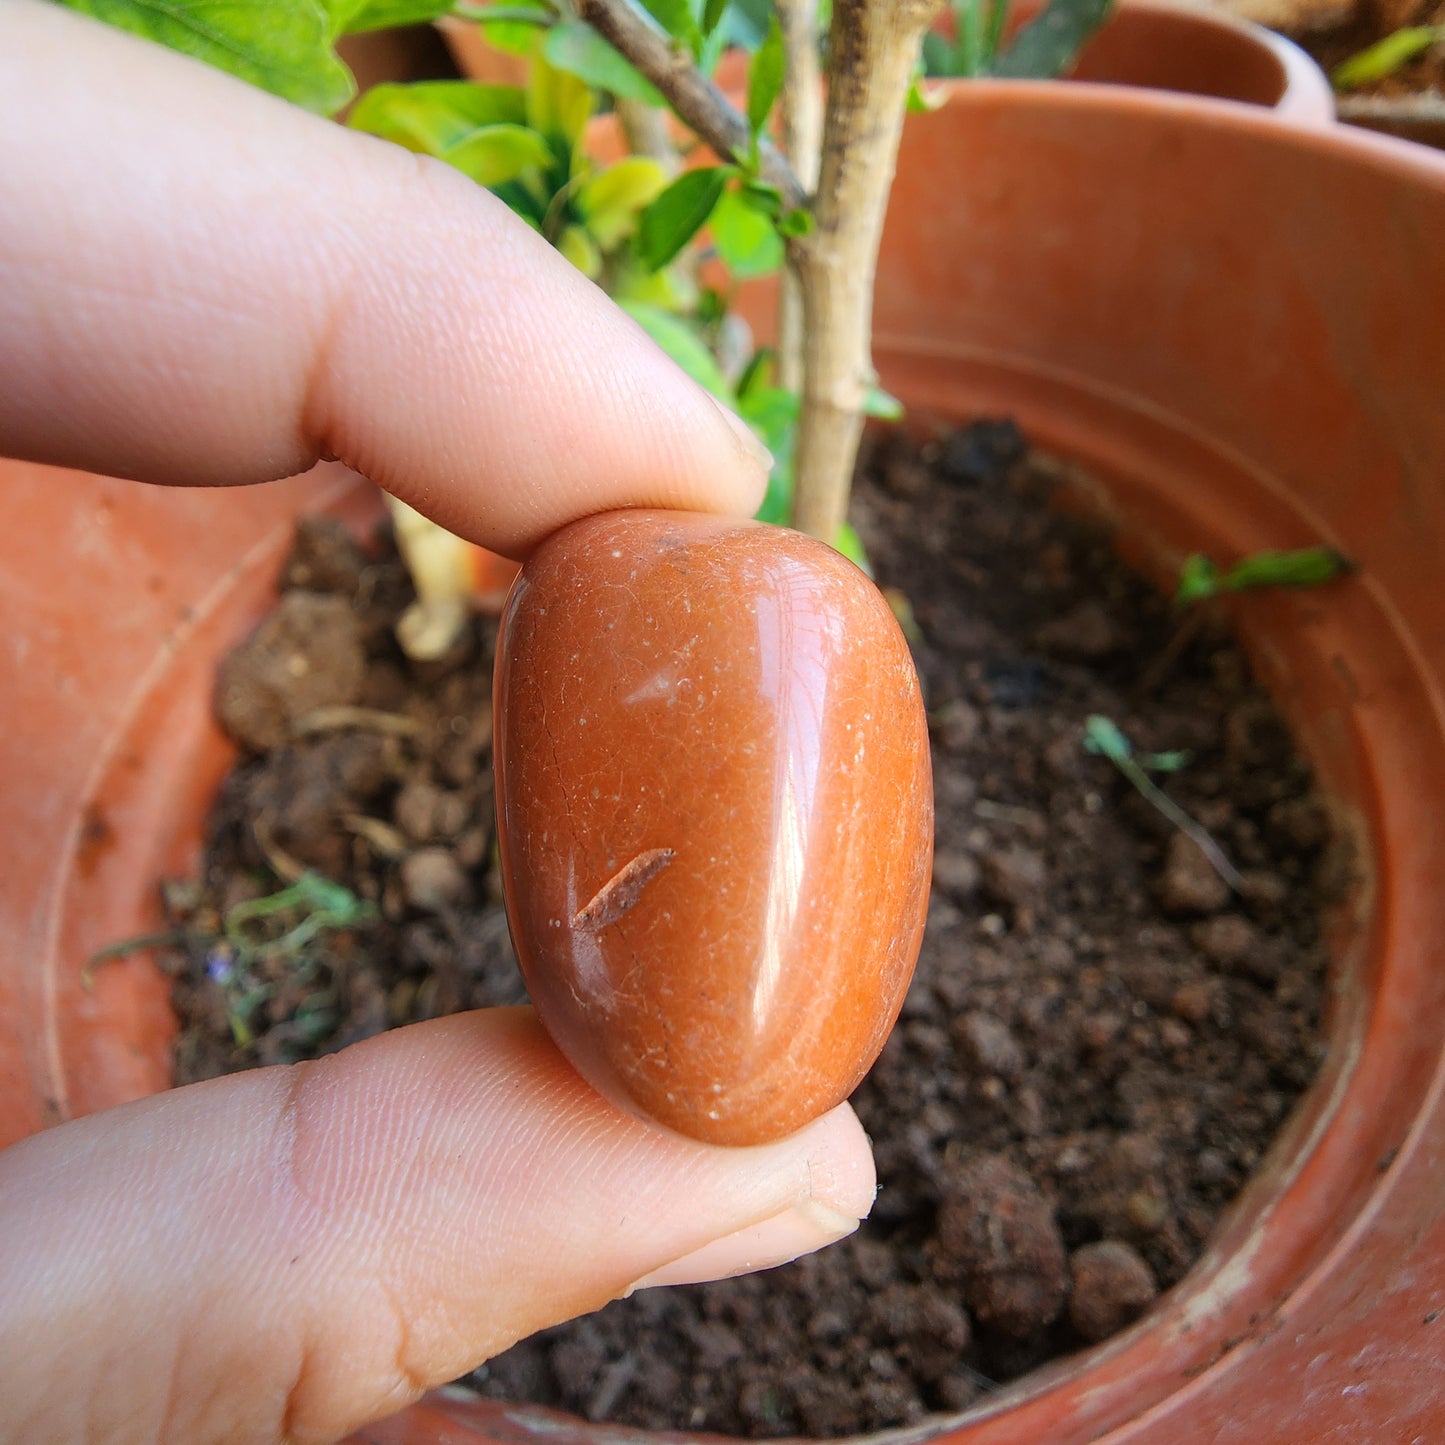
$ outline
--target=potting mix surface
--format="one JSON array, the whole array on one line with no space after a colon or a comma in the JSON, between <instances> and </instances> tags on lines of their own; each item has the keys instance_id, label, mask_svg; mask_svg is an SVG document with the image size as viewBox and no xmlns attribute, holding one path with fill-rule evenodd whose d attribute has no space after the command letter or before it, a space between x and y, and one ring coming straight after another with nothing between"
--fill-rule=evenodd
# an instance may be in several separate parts
<instances>
[{"instance_id":1,"label":"potting mix surface","mask_svg":"<svg viewBox=\"0 0 1445 1445\"><path fill-rule=\"evenodd\" d=\"M646 1292L523 1342L469 1377L479 1391L632 1425L753 1435L842 1435L976 1403L998 1384L1122 1328L1185 1273L1319 1064L1326 963L1320 920L1348 880L1347 854L1282 723L1216 616L1185 617L1116 560L1105 531L1047 506L1061 469L1030 456L1008 423L983 423L921 446L898 434L876 443L863 461L853 514L877 573L909 622L933 728L938 843L928 933L898 1028L853 1101L875 1144L881 1189L872 1215L851 1239L783 1269L717 1284ZM388 542L366 555L336 524L302 523L276 612L222 670L222 718L250 751L225 784L214 811L204 878L166 886L168 906L190 940L169 957L183 1029L176 1047L177 1082L314 1056L411 1020L524 1000L498 895L490 769L492 623L480 621L449 660L409 665L392 638L411 586ZM1153 778L1216 841L1240 876L1232 888L1196 846L1083 740L1089 717L1109 718L1140 753L1188 753ZM309 869L342 887L293 886Z\"/></svg>"}]
</instances>

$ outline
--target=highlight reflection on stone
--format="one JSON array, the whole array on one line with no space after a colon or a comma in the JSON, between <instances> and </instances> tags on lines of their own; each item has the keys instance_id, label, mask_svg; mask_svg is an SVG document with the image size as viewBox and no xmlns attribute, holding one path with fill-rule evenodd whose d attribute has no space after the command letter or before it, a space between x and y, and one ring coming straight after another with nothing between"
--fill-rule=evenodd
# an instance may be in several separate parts
<instances>
[{"instance_id":1,"label":"highlight reflection on stone","mask_svg":"<svg viewBox=\"0 0 1445 1445\"><path fill-rule=\"evenodd\" d=\"M576 522L547 541L526 565L503 616L495 686L497 801L507 907L524 976L546 1026L577 1069L618 1103L685 1134L719 1144L751 1144L787 1135L847 1097L877 1055L901 1005L921 941L932 852L932 800L926 719L909 650L882 596L861 571L830 548L786 529L683 513L621 511Z\"/></svg>"}]
</instances>

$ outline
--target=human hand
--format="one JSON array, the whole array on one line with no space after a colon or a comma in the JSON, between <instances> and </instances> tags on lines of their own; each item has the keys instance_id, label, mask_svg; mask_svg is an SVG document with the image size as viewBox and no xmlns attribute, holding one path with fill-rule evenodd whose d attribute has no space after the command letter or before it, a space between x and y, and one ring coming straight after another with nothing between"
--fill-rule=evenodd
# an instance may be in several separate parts
<instances>
[{"instance_id":1,"label":"human hand","mask_svg":"<svg viewBox=\"0 0 1445 1445\"><path fill-rule=\"evenodd\" d=\"M335 454L478 543L517 553L586 510L658 504L747 513L761 496L763 470L712 403L581 277L487 194L448 170L299 113L232 80L43 4L0 0L0 452L163 482L225 484L279 477ZM736 1152L695 1145L624 1117L577 1078L527 1011L493 1011L401 1029L312 1065L232 1075L53 1129L0 1154L0 1438L28 1441L325 1441L392 1410L537 1329L600 1305L634 1285L712 1278L791 1257L847 1232L872 1203L873 1175L865 1137L845 1107L783 1143Z\"/></svg>"}]
</instances>

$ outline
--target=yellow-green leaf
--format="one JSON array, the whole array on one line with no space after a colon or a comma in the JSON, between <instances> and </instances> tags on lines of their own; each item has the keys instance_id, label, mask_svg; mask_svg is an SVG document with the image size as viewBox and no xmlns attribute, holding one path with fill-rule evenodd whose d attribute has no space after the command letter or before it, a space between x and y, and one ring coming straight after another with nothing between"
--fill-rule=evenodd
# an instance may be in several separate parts
<instances>
[{"instance_id":1,"label":"yellow-green leaf","mask_svg":"<svg viewBox=\"0 0 1445 1445\"><path fill-rule=\"evenodd\" d=\"M1348 90L1376 82L1389 76L1436 44L1445 44L1445 25L1407 27L1397 30L1339 64L1331 73L1331 81L1337 89Z\"/></svg>"},{"instance_id":2,"label":"yellow-green leaf","mask_svg":"<svg viewBox=\"0 0 1445 1445\"><path fill-rule=\"evenodd\" d=\"M554 67L543 55L537 54L530 65L527 92L527 123L548 138L561 140L570 149L575 149L594 105L594 96L590 87L575 75Z\"/></svg>"},{"instance_id":3,"label":"yellow-green leaf","mask_svg":"<svg viewBox=\"0 0 1445 1445\"><path fill-rule=\"evenodd\" d=\"M580 226L572 225L565 228L557 242L557 250L580 271L590 279L595 279L601 270L602 257L592 238Z\"/></svg>"},{"instance_id":4,"label":"yellow-green leaf","mask_svg":"<svg viewBox=\"0 0 1445 1445\"><path fill-rule=\"evenodd\" d=\"M479 128L443 152L441 158L483 186L495 186L517 178L530 169L544 169L552 163L552 152L545 139L535 131L520 125L498 124Z\"/></svg>"},{"instance_id":5,"label":"yellow-green leaf","mask_svg":"<svg viewBox=\"0 0 1445 1445\"><path fill-rule=\"evenodd\" d=\"M667 186L667 173L659 162L649 157L633 156L616 163L591 178L577 191L576 204L592 235L604 250L610 250L635 232L643 209Z\"/></svg>"},{"instance_id":6,"label":"yellow-green leaf","mask_svg":"<svg viewBox=\"0 0 1445 1445\"><path fill-rule=\"evenodd\" d=\"M459 81L432 81L407 84L380 84L365 92L349 115L347 124L420 153L440 156L481 127L500 124L519 125L525 120L525 99L521 89Z\"/></svg>"}]
</instances>

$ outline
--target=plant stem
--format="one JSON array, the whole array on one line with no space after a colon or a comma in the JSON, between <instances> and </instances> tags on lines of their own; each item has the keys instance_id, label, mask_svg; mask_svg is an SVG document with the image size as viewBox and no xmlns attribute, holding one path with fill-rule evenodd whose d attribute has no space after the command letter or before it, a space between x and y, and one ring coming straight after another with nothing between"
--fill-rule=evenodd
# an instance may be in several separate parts
<instances>
[{"instance_id":1,"label":"plant stem","mask_svg":"<svg viewBox=\"0 0 1445 1445\"><path fill-rule=\"evenodd\" d=\"M681 158L669 132L667 111L646 102L618 96L615 101L617 116L627 140L629 149L633 154L651 158L660 163L670 180L681 171Z\"/></svg>"},{"instance_id":2,"label":"plant stem","mask_svg":"<svg viewBox=\"0 0 1445 1445\"><path fill-rule=\"evenodd\" d=\"M85 991L90 992L94 989L94 970L103 963L124 957L136 952L147 949L176 946L186 943L190 936L185 930L173 929L134 936L105 946L90 955L82 966L80 972L80 981Z\"/></svg>"},{"instance_id":3,"label":"plant stem","mask_svg":"<svg viewBox=\"0 0 1445 1445\"><path fill-rule=\"evenodd\" d=\"M627 0L575 0L577 17L587 22L646 77L685 122L726 162L747 154L751 141L746 118L709 79L703 76L685 50L678 48L644 11ZM788 209L806 204L806 190L781 152L764 136L759 147L760 175L781 192Z\"/></svg>"},{"instance_id":4,"label":"plant stem","mask_svg":"<svg viewBox=\"0 0 1445 1445\"><path fill-rule=\"evenodd\" d=\"M783 150L805 190L811 193L817 184L822 139L823 95L818 49L818 0L777 0L776 6L786 55L786 77L782 97ZM803 385L804 321L801 282L791 256L781 277L778 324L778 384L791 391L801 391Z\"/></svg>"},{"instance_id":5,"label":"plant stem","mask_svg":"<svg viewBox=\"0 0 1445 1445\"><path fill-rule=\"evenodd\" d=\"M1244 884L1241 876L1209 833L1155 784L1140 765L1131 758L1114 756L1112 760L1116 766L1149 803L1178 830L1192 840L1222 879L1233 889L1240 890Z\"/></svg>"},{"instance_id":6,"label":"plant stem","mask_svg":"<svg viewBox=\"0 0 1445 1445\"><path fill-rule=\"evenodd\" d=\"M793 245L804 296L805 332L804 386L798 440L794 526L831 543L846 516L847 501L863 423L862 406L871 379L871 312L876 261L915 62L925 32L940 7L940 0L835 0L831 31L831 65L813 233Z\"/></svg>"}]
</instances>

